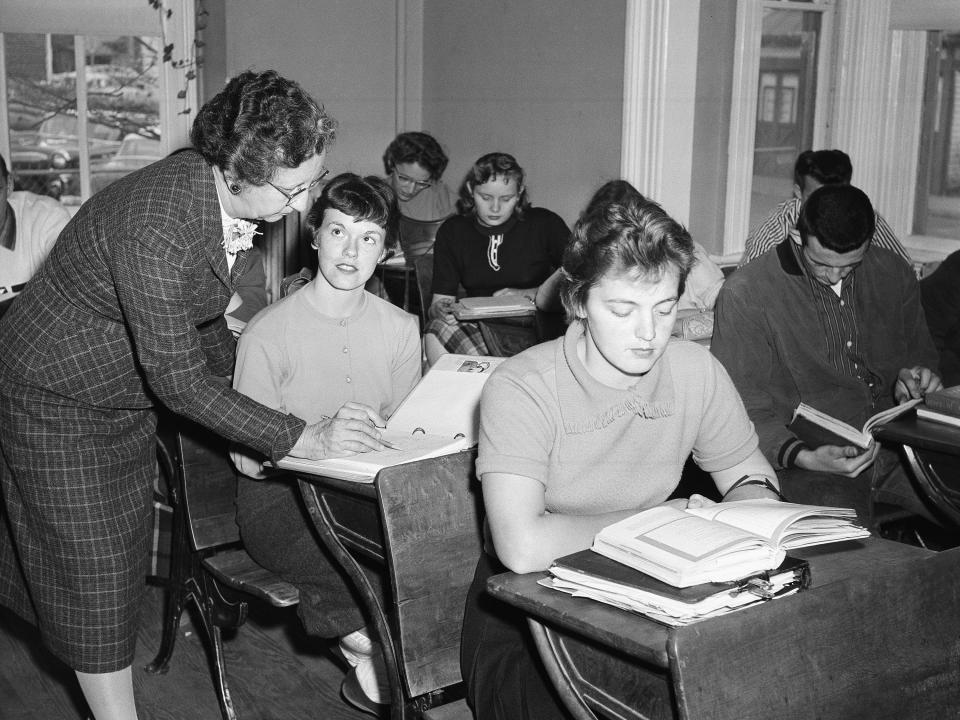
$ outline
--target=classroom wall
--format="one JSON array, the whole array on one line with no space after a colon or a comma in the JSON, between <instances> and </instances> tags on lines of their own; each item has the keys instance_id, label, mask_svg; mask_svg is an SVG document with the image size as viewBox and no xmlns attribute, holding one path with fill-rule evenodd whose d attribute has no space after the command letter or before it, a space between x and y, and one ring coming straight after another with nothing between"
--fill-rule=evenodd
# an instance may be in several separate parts
<instances>
[{"instance_id":1,"label":"classroom wall","mask_svg":"<svg viewBox=\"0 0 960 720\"><path fill-rule=\"evenodd\" d=\"M247 68L259 70L272 68L301 84L339 123L338 139L328 154L327 164L332 174L349 171L365 174L382 174L382 151L394 136L396 99L396 10L394 3L381 0L282 0L228 0L223 18L224 36L225 76L231 76ZM206 75L206 91L221 86L225 79Z\"/></svg>"},{"instance_id":2,"label":"classroom wall","mask_svg":"<svg viewBox=\"0 0 960 720\"><path fill-rule=\"evenodd\" d=\"M522 3L494 0L482 3L424 0L423 43L423 128L436 135L452 159L444 177L451 187L458 187L469 166L483 153L498 150L514 154L527 173L532 203L552 209L571 224L594 189L605 180L619 176L622 112L625 0L526 0Z\"/></svg>"}]
</instances>

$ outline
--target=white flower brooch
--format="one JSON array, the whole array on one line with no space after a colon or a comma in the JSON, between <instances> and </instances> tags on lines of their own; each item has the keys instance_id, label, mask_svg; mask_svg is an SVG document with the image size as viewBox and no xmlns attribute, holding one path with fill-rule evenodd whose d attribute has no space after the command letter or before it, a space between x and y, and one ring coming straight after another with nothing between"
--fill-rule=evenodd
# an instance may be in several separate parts
<instances>
[{"instance_id":1,"label":"white flower brooch","mask_svg":"<svg viewBox=\"0 0 960 720\"><path fill-rule=\"evenodd\" d=\"M257 227L255 223L239 218L232 218L224 225L222 245L227 254L232 256L242 251L249 250L252 246L254 236L261 234L256 228Z\"/></svg>"}]
</instances>

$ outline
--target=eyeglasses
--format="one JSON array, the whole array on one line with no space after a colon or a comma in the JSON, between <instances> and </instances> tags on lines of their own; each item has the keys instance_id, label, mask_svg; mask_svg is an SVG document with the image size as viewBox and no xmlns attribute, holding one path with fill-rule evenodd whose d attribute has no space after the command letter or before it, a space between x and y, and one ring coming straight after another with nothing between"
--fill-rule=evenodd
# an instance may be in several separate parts
<instances>
[{"instance_id":1,"label":"eyeglasses","mask_svg":"<svg viewBox=\"0 0 960 720\"><path fill-rule=\"evenodd\" d=\"M393 173L399 183L408 184L413 185L418 191L423 190L433 185L433 181L419 181L406 175L401 173L394 168Z\"/></svg>"},{"instance_id":2,"label":"eyeglasses","mask_svg":"<svg viewBox=\"0 0 960 720\"><path fill-rule=\"evenodd\" d=\"M294 200L305 192L311 190L317 186L329 173L329 169L324 169L321 174L308 184L289 192L269 181L265 182L281 194L286 198L285 206L291 205Z\"/></svg>"}]
</instances>

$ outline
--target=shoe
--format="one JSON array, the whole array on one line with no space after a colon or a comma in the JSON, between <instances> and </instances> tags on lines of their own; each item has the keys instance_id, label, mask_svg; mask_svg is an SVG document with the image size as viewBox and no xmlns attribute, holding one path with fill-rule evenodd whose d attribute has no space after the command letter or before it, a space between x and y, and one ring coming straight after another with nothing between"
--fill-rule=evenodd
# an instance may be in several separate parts
<instances>
[{"instance_id":1,"label":"shoe","mask_svg":"<svg viewBox=\"0 0 960 720\"><path fill-rule=\"evenodd\" d=\"M388 702L390 697L390 685L381 646L370 638L364 628L341 638L339 644L339 650L347 662L353 669L353 673L364 695L372 702L376 704L382 704Z\"/></svg>"},{"instance_id":2,"label":"shoe","mask_svg":"<svg viewBox=\"0 0 960 720\"><path fill-rule=\"evenodd\" d=\"M355 667L347 674L341 686L341 694L346 702L361 711L384 720L388 720L390 716L390 704L376 703L365 694L358 681Z\"/></svg>"}]
</instances>

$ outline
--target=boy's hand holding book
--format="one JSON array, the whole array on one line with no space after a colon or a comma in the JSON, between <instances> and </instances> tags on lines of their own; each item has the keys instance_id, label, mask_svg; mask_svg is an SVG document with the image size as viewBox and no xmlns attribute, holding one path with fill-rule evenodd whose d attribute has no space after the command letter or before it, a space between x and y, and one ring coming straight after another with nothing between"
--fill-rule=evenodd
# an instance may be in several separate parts
<instances>
[{"instance_id":1,"label":"boy's hand holding book","mask_svg":"<svg viewBox=\"0 0 960 720\"><path fill-rule=\"evenodd\" d=\"M897 403L902 403L909 400L922 398L928 393L940 390L943 386L940 377L930 369L920 366L901 369L894 387L894 397Z\"/></svg>"},{"instance_id":2,"label":"boy's hand holding book","mask_svg":"<svg viewBox=\"0 0 960 720\"><path fill-rule=\"evenodd\" d=\"M873 442L866 450L852 445L839 446L835 445L822 445L814 449L801 450L797 455L795 462L796 466L806 470L825 472L852 478L856 477L873 464L880 449L879 443Z\"/></svg>"},{"instance_id":3,"label":"boy's hand holding book","mask_svg":"<svg viewBox=\"0 0 960 720\"><path fill-rule=\"evenodd\" d=\"M921 398L912 398L879 412L870 417L860 429L804 403L800 403L795 410L791 421L786 427L808 447L799 452L795 460L796 465L804 469L855 477L872 464L878 451L878 446L872 435L873 429L905 413L921 402ZM911 380L917 388L917 383L926 382L930 377L920 374L919 379L911 375ZM905 372L912 373L921 369L915 368Z\"/></svg>"}]
</instances>

